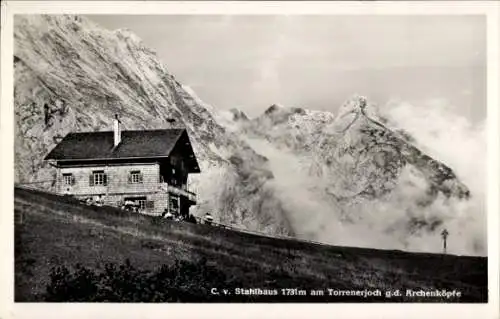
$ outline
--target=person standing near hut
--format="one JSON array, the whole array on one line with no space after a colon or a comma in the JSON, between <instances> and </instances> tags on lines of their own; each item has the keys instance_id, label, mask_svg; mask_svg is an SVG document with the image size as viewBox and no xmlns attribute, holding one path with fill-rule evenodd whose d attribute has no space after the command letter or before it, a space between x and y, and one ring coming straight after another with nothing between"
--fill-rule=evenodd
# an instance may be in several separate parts
<instances>
[{"instance_id":1,"label":"person standing near hut","mask_svg":"<svg viewBox=\"0 0 500 319\"><path fill-rule=\"evenodd\" d=\"M168 220L174 220L174 215L169 211L165 214L164 218L166 218Z\"/></svg>"},{"instance_id":2,"label":"person standing near hut","mask_svg":"<svg viewBox=\"0 0 500 319\"><path fill-rule=\"evenodd\" d=\"M213 220L213 219L212 215L208 212L205 214L204 221L205 219L205 224L210 225L212 224Z\"/></svg>"}]
</instances>

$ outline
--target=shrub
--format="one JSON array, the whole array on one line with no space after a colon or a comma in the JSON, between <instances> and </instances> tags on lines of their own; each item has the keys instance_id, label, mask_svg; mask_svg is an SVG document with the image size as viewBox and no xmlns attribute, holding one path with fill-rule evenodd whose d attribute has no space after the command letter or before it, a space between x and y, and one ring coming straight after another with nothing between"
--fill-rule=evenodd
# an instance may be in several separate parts
<instances>
[{"instance_id":1,"label":"shrub","mask_svg":"<svg viewBox=\"0 0 500 319\"><path fill-rule=\"evenodd\" d=\"M47 287L47 294L46 301L61 301L65 299L64 301L86 301L88 297L96 295L98 289L96 277L91 271L77 264L74 273L70 273L68 269L64 267L57 267L56 269L52 269L50 276L50 283Z\"/></svg>"},{"instance_id":2,"label":"shrub","mask_svg":"<svg viewBox=\"0 0 500 319\"><path fill-rule=\"evenodd\" d=\"M73 272L65 266L51 268L50 281L46 288L45 301L62 302L74 301L81 302L88 301L107 302L188 302L217 301L219 297L210 293L212 288L224 289L233 288L240 284L215 267L207 265L207 259L203 258L196 262L184 261L177 261L171 266L164 265L155 271L140 270L131 265L130 261L126 260L124 264L119 265L111 263L106 264L100 273L95 273L91 270L77 264Z\"/></svg>"}]
</instances>

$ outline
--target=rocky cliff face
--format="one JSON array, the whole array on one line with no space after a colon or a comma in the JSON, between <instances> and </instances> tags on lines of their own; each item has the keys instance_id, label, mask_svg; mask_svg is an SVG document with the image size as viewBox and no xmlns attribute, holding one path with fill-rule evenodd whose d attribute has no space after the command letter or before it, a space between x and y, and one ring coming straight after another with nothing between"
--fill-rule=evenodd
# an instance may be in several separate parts
<instances>
[{"instance_id":1,"label":"rocky cliff face","mask_svg":"<svg viewBox=\"0 0 500 319\"><path fill-rule=\"evenodd\" d=\"M418 249L429 249L429 238L439 238L439 232L446 227L451 227L472 217L463 213L463 207L474 194L462 183L450 167L420 151L415 139L403 130L392 127L376 108L363 97L355 96L345 102L336 114L273 105L260 116L246 123L240 123L240 131L245 133L251 140L265 140L267 144L250 143L256 151L260 151L272 160L271 152L287 154L288 160L281 159L273 171L277 175L277 170L283 171L285 166L290 166L283 176L293 176L300 181L293 190L289 189L293 183L290 177L282 191L301 195L302 209L288 208L289 219L296 228L299 235L331 242L343 242L347 244L372 245L397 248ZM463 243L469 251L479 251L485 248L479 241L472 243ZM293 217L301 214L309 214L307 222ZM355 231L363 234L356 239ZM308 199L311 204L303 206Z\"/></svg>"},{"instance_id":2,"label":"rocky cliff face","mask_svg":"<svg viewBox=\"0 0 500 319\"><path fill-rule=\"evenodd\" d=\"M53 180L54 171L43 163L42 159L59 140L71 131L85 131L110 130L114 114L119 113L125 129L164 128L172 125L167 119L175 119L177 124L187 128L201 166L202 174L194 178L191 185L199 195L198 213L212 211L218 220L273 233L288 234L292 232L278 201L274 200L273 190L260 186L273 175L266 168L266 159L256 153L235 135L217 123L214 117L214 110L184 88L158 59L154 51L144 46L139 38L127 30L107 31L88 20L77 16L15 16L15 115L16 125L15 148L16 182ZM49 105L49 124L45 123L43 105ZM36 184L42 187L51 187L49 183Z\"/></svg>"},{"instance_id":3,"label":"rocky cliff face","mask_svg":"<svg viewBox=\"0 0 500 319\"><path fill-rule=\"evenodd\" d=\"M310 156L310 174L331 180L332 192L338 199L355 198L374 199L390 192L397 186L396 181L405 167L419 172L426 182L426 191L433 199L440 193L446 196L461 199L469 198L470 192L449 167L425 154L412 144L415 140L404 131L392 130L383 124L386 120L379 115L374 105L367 106L366 98L355 96L343 104L336 116L327 112L315 112L298 108L285 108L274 105L269 108L259 117L241 125L243 131L251 135L265 138L278 147L290 149L297 153Z\"/></svg>"},{"instance_id":4,"label":"rocky cliff face","mask_svg":"<svg viewBox=\"0 0 500 319\"><path fill-rule=\"evenodd\" d=\"M378 197L392 191L398 185L394 183L400 175L402 170L406 167L414 170L425 179L427 186L426 190L433 199L439 191L447 197L453 196L460 199L469 197L470 193L467 187L459 181L451 169L444 164L424 154L416 147L411 144L412 139L409 135L390 130L382 123L384 119L379 117L373 106L368 107L365 98L356 98L347 102L341 109L335 120L329 125L325 127L325 133L319 142L318 157L323 159L332 172L351 171L358 173L355 184L350 176L346 180L341 176L335 175L334 177L343 181L341 187L347 197L360 196L370 199Z\"/></svg>"}]
</instances>

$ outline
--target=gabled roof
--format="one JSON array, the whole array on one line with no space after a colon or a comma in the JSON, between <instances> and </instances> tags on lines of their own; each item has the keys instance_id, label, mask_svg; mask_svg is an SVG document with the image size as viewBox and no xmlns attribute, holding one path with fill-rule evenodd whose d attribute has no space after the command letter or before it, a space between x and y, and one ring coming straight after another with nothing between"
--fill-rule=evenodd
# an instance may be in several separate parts
<instances>
[{"instance_id":1,"label":"gabled roof","mask_svg":"<svg viewBox=\"0 0 500 319\"><path fill-rule=\"evenodd\" d=\"M113 159L136 158L167 157L170 153L186 129L164 129L162 130L148 130L126 131L121 131L121 142L115 149L114 144L114 131L98 132L68 133L63 139L45 158L45 160L58 160L62 161L77 160L98 160Z\"/></svg>"}]
</instances>

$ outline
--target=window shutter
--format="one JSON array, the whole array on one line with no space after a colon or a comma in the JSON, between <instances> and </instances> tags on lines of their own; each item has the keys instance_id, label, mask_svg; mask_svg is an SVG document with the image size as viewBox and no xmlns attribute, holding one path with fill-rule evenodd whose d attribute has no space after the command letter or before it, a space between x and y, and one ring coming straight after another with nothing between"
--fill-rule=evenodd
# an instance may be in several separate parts
<instances>
[{"instance_id":1,"label":"window shutter","mask_svg":"<svg viewBox=\"0 0 500 319\"><path fill-rule=\"evenodd\" d=\"M146 201L145 205L146 209L154 209L154 201Z\"/></svg>"},{"instance_id":2,"label":"window shutter","mask_svg":"<svg viewBox=\"0 0 500 319\"><path fill-rule=\"evenodd\" d=\"M131 184L132 182L132 175L130 172L128 175L128 183Z\"/></svg>"},{"instance_id":3,"label":"window shutter","mask_svg":"<svg viewBox=\"0 0 500 319\"><path fill-rule=\"evenodd\" d=\"M139 175L139 183L143 183L143 175L141 172Z\"/></svg>"},{"instance_id":4,"label":"window shutter","mask_svg":"<svg viewBox=\"0 0 500 319\"><path fill-rule=\"evenodd\" d=\"M76 181L75 177L73 174L71 177L71 185L75 185Z\"/></svg>"},{"instance_id":5,"label":"window shutter","mask_svg":"<svg viewBox=\"0 0 500 319\"><path fill-rule=\"evenodd\" d=\"M108 178L107 174L103 174L103 185L106 186L107 186L108 182Z\"/></svg>"},{"instance_id":6,"label":"window shutter","mask_svg":"<svg viewBox=\"0 0 500 319\"><path fill-rule=\"evenodd\" d=\"M89 177L89 186L94 186L94 178L93 174L90 174Z\"/></svg>"}]
</instances>

